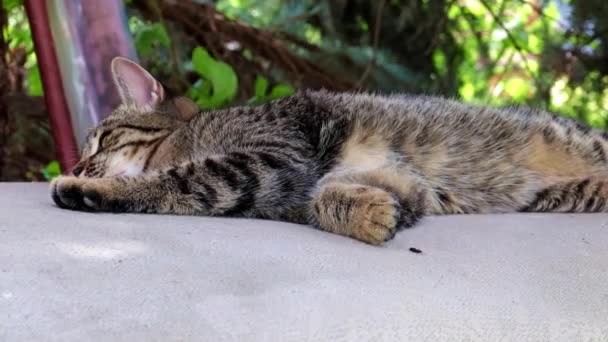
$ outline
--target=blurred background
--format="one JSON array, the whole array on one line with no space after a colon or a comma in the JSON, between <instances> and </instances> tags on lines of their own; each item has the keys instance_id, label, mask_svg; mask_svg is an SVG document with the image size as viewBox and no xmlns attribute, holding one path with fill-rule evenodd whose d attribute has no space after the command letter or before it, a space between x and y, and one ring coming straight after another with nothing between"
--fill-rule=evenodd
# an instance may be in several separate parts
<instances>
[{"instance_id":1,"label":"blurred background","mask_svg":"<svg viewBox=\"0 0 608 342\"><path fill-rule=\"evenodd\" d=\"M174 94L187 94L203 108L219 108L232 105L260 103L288 95L301 88L324 88L336 90L364 90L434 94L461 99L466 102L490 104L499 106L521 104L547 109L603 129L608 127L608 0L220 0L214 1L176 0L124 0L125 17L139 61ZM2 30L0 72L0 181L29 181L50 179L60 172L44 99L44 91L26 12L21 0L3 0L0 15Z\"/></svg>"}]
</instances>

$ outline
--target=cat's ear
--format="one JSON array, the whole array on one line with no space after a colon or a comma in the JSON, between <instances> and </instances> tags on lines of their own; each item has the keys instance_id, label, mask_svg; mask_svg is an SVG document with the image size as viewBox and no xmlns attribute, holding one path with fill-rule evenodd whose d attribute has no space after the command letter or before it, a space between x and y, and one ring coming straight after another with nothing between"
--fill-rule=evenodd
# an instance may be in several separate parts
<instances>
[{"instance_id":1,"label":"cat's ear","mask_svg":"<svg viewBox=\"0 0 608 342\"><path fill-rule=\"evenodd\" d=\"M123 104L131 107L135 107L147 110L152 110L164 100L165 94L163 87L154 77L138 64L124 57L115 57L111 63L111 68L114 81Z\"/></svg>"},{"instance_id":2,"label":"cat's ear","mask_svg":"<svg viewBox=\"0 0 608 342\"><path fill-rule=\"evenodd\" d=\"M173 99L173 102L176 109L178 119L185 121L189 121L201 111L197 104L193 101L186 97L181 96Z\"/></svg>"}]
</instances>

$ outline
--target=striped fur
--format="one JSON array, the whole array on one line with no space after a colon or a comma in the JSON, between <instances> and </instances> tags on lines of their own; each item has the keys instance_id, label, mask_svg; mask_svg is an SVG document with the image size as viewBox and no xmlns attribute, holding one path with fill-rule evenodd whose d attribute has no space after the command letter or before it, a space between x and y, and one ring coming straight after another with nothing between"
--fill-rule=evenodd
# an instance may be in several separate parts
<instances>
[{"instance_id":1,"label":"striped fur","mask_svg":"<svg viewBox=\"0 0 608 342\"><path fill-rule=\"evenodd\" d=\"M254 217L303 223L373 244L379 244L392 238L400 228L413 226L423 215L527 211L566 212L595 212L608 210L607 134L547 112L525 108L493 108L472 106L441 98L398 95L384 96L304 91L293 96L255 107L241 107L197 113L184 98L160 100L150 106L134 98L127 101L91 132L73 176L60 177L51 184L53 198L60 207L81 210ZM134 106L127 103L141 103L145 106Z\"/></svg>"}]
</instances>

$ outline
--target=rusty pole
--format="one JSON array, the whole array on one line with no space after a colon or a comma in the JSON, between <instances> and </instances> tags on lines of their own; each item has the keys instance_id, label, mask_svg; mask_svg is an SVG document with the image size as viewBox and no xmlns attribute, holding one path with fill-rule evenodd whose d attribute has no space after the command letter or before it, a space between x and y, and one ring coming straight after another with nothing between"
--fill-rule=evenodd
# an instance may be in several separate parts
<instances>
[{"instance_id":1,"label":"rusty pole","mask_svg":"<svg viewBox=\"0 0 608 342\"><path fill-rule=\"evenodd\" d=\"M54 47L53 38L49 26L49 21L47 11L47 1L31 0L25 0L25 6L32 33L33 41L41 75L42 82L44 89L44 96L48 112L54 140L56 145L57 157L64 172L70 170L78 159L78 155L76 141L73 133L70 115L63 88L62 80Z\"/></svg>"}]
</instances>

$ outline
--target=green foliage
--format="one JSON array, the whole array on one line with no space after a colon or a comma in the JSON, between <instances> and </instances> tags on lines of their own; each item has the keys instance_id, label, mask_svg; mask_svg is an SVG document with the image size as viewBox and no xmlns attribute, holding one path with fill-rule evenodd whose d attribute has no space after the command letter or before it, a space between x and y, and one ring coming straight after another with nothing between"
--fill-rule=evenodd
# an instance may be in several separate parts
<instances>
[{"instance_id":1,"label":"green foliage","mask_svg":"<svg viewBox=\"0 0 608 342\"><path fill-rule=\"evenodd\" d=\"M254 96L249 102L257 104L277 99L282 97L289 96L295 93L295 89L287 84L281 84L275 85L268 93L268 80L262 76L257 76L255 81L254 88Z\"/></svg>"},{"instance_id":2,"label":"green foliage","mask_svg":"<svg viewBox=\"0 0 608 342\"><path fill-rule=\"evenodd\" d=\"M560 69L564 51L571 47L587 51L606 51L606 45L597 37L606 23L596 12L603 0L566 1L558 0L533 1L529 0L460 0L447 2L440 0L386 1L383 11L379 41L374 45L375 19L380 2L353 0L340 5L328 0L214 0L216 8L231 18L268 30L287 32L321 48L321 53L295 48L298 53L338 75L345 75L357 82L371 64L362 86L371 90L434 93L458 97L467 102L497 105L524 104L548 109L577 118L597 127L605 127L608 120L605 73L592 75L594 70L572 71ZM203 68L204 63L192 61L195 71L202 77L188 92L199 104L210 109L225 106L236 100L237 86L233 69L224 64L216 68L217 62L205 51L198 57L210 62ZM267 72L278 85L271 88L268 80L260 76L256 78L250 103L259 103L294 92L292 87L282 85L281 73ZM166 32L160 27L147 28L153 38L144 39L167 43ZM156 50L145 42L140 52L153 54ZM424 39L438 41L435 45L419 45ZM253 61L255 54L246 49L243 54ZM425 35L425 26L432 26L431 30L436 36ZM576 32L577 27L583 27L588 39ZM425 62L423 54L415 54L427 48ZM595 33L589 31L598 26Z\"/></svg>"},{"instance_id":3,"label":"green foliage","mask_svg":"<svg viewBox=\"0 0 608 342\"><path fill-rule=\"evenodd\" d=\"M563 68L562 50L564 46L577 46L582 49L592 50L597 48L597 40L582 44L568 27L570 19L564 15L567 11L564 3L558 6L559 0L542 1L540 7L529 1L513 1L465 0L454 2L449 9L449 31L461 49L464 59L457 65L458 93L465 101L501 105L519 103L552 110L584 121L596 127L606 127L608 116L608 98L605 94L606 80L593 72L583 77L582 82L575 79L576 75ZM443 77L450 72L446 67L446 54L440 48L435 51L433 60L438 76Z\"/></svg>"},{"instance_id":4,"label":"green foliage","mask_svg":"<svg viewBox=\"0 0 608 342\"><path fill-rule=\"evenodd\" d=\"M10 50L20 49L24 49L26 53L25 71L26 75L26 88L28 95L35 96L40 96L44 93L42 85L30 30L22 0L4 0L2 4L7 12L8 16L8 24L4 29L3 35L8 44Z\"/></svg>"},{"instance_id":5,"label":"green foliage","mask_svg":"<svg viewBox=\"0 0 608 342\"><path fill-rule=\"evenodd\" d=\"M231 18L237 18L256 26L266 26L270 25L276 21L277 15L281 10L284 5L284 0L220 0L215 2L218 10Z\"/></svg>"},{"instance_id":6,"label":"green foliage","mask_svg":"<svg viewBox=\"0 0 608 342\"><path fill-rule=\"evenodd\" d=\"M186 60L182 67L187 70L192 70L200 77L187 91L187 95L191 98L201 107L206 109L219 108L229 105L235 101L239 88L238 76L235 70L228 64L217 60L203 47L195 47L191 55L191 60ZM171 46L171 38L164 25L160 22L152 23L144 21L134 15L129 20L129 26L134 38L134 44L139 55L155 75L169 75L176 71L170 69L167 65L168 57ZM296 89L286 84L278 84L269 89L267 79L260 76L256 78L254 97L248 102L257 104L293 94Z\"/></svg>"},{"instance_id":7,"label":"green foliage","mask_svg":"<svg viewBox=\"0 0 608 342\"><path fill-rule=\"evenodd\" d=\"M288 85L284 84L280 84L273 87L268 97L268 99L272 100L284 97L289 96L295 93L295 89L292 87Z\"/></svg>"},{"instance_id":8,"label":"green foliage","mask_svg":"<svg viewBox=\"0 0 608 342\"><path fill-rule=\"evenodd\" d=\"M569 82L568 78L564 77L556 81L551 88L551 98L550 109L558 111L568 116L588 123L593 126L606 129L608 121L608 76L602 76L596 72L592 72L587 75L582 83L577 85ZM603 90L597 91L598 88Z\"/></svg>"},{"instance_id":9,"label":"green foliage","mask_svg":"<svg viewBox=\"0 0 608 342\"><path fill-rule=\"evenodd\" d=\"M328 0L214 0L215 7L227 16L260 28L292 34L319 47L323 55L295 47L294 51L336 74L351 76L357 81L368 65L372 65L364 86L374 90L391 91L409 91L458 96L468 102L501 105L519 103L552 110L587 122L598 127L608 127L608 101L606 71L598 72L591 69L561 70L562 54L567 48L592 53L606 50L606 44L600 38L607 21L596 14L605 0L566 1L560 0L506 0L502 1L472 0L442 1L438 0L386 1L378 45L374 48L375 14L379 2L352 0L340 5ZM183 46L184 37L178 37L161 22L146 22L135 13L128 18L137 51L155 75L170 76L192 70L200 77L188 90L188 94L203 108L219 108L245 99L240 95L251 96L251 90L242 80L250 79L251 75L238 75L233 67L215 58L203 47L197 47L190 56L192 45ZM21 0L4 0L2 4L9 12L9 25L3 32L11 48L22 47L28 51L26 66L26 85L29 95L42 95L42 87L30 35ZM257 75L250 103L260 103L294 93L294 88L285 84L286 78L279 72L270 69L265 73L271 80ZM416 57L398 50L418 39L440 39L428 53L428 63L432 67L430 72L417 70ZM424 13L444 12L446 24L444 29L437 22L437 37L425 37L423 27L435 17L415 17ZM254 61L256 53L245 49L242 54ZM413 24L415 34L397 30ZM396 31L399 36L390 44L386 43ZM182 88L186 88L192 80L188 78ZM125 1L128 6L135 6L135 2ZM363 7L367 12L355 11ZM577 33L581 26L584 34Z\"/></svg>"},{"instance_id":10,"label":"green foliage","mask_svg":"<svg viewBox=\"0 0 608 342\"><path fill-rule=\"evenodd\" d=\"M30 96L43 96L43 89L42 82L39 70L37 67L31 67L27 69L27 91Z\"/></svg>"},{"instance_id":11,"label":"green foliage","mask_svg":"<svg viewBox=\"0 0 608 342\"><path fill-rule=\"evenodd\" d=\"M45 180L49 181L61 175L61 170L59 162L55 160L54 160L49 163L43 168L42 173L44 177Z\"/></svg>"},{"instance_id":12,"label":"green foliage","mask_svg":"<svg viewBox=\"0 0 608 342\"><path fill-rule=\"evenodd\" d=\"M134 41L135 46L138 52L145 55L150 55L160 47L169 48L171 43L169 36L164 26L160 23L155 23L148 25L140 25L136 30Z\"/></svg>"},{"instance_id":13,"label":"green foliage","mask_svg":"<svg viewBox=\"0 0 608 342\"><path fill-rule=\"evenodd\" d=\"M3 0L2 5L6 10L6 11L10 13L10 12L19 7L23 4L23 1L21 0Z\"/></svg>"},{"instance_id":14,"label":"green foliage","mask_svg":"<svg viewBox=\"0 0 608 342\"><path fill-rule=\"evenodd\" d=\"M254 93L256 101L260 101L264 99L266 95L268 86L268 80L262 76L257 76L254 87L255 93Z\"/></svg>"},{"instance_id":15,"label":"green foliage","mask_svg":"<svg viewBox=\"0 0 608 342\"><path fill-rule=\"evenodd\" d=\"M159 76L170 74L172 71L168 58L170 51L172 42L168 31L163 23L159 22L153 22L145 21L136 16L129 17L128 25L133 37L133 43L141 61L152 74Z\"/></svg>"},{"instance_id":16,"label":"green foliage","mask_svg":"<svg viewBox=\"0 0 608 342\"><path fill-rule=\"evenodd\" d=\"M238 90L238 79L236 74L232 67L224 62L218 61L211 56L206 49L202 47L198 47L194 49L192 56L192 65L194 69L201 78L189 91L189 96L195 100L197 104L203 108L218 108L226 105L234 99Z\"/></svg>"}]
</instances>

